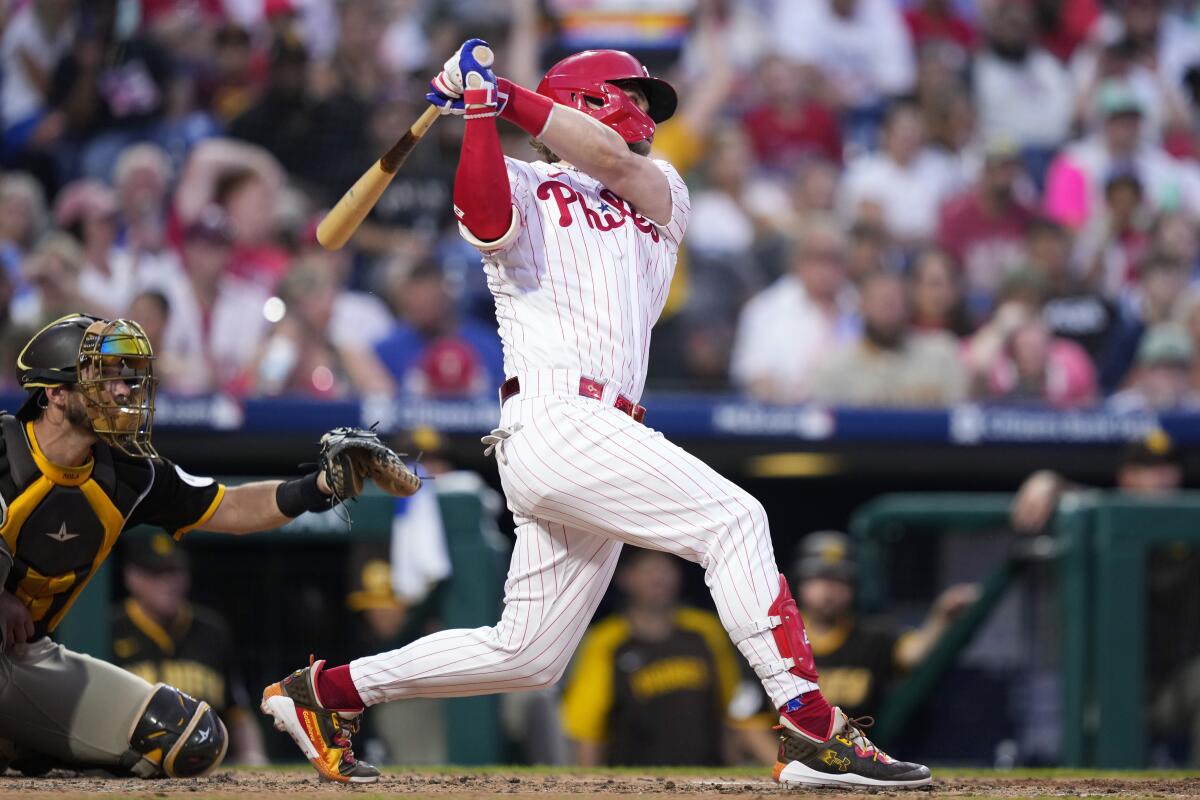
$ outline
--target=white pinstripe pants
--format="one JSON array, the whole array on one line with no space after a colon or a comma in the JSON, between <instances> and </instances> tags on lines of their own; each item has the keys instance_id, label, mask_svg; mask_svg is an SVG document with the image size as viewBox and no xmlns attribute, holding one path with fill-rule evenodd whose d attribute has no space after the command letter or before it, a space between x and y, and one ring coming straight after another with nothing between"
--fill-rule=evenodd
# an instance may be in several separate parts
<instances>
[{"instance_id":1,"label":"white pinstripe pants","mask_svg":"<svg viewBox=\"0 0 1200 800\"><path fill-rule=\"evenodd\" d=\"M352 681L367 705L408 697L450 697L541 688L558 682L609 583L623 543L669 552L702 565L722 623L729 631L764 619L778 592L779 581L765 512L758 501L693 456L607 404L576 395L541 393L522 382L522 392L503 405L502 426L522 426L497 452L504 491L517 523L517 539L505 588L505 609L496 627L440 631L394 651L355 660L350 665ZM817 685L785 671L763 679L764 686L777 706ZM752 666L782 659L770 631L750 635L736 645Z\"/></svg>"}]
</instances>

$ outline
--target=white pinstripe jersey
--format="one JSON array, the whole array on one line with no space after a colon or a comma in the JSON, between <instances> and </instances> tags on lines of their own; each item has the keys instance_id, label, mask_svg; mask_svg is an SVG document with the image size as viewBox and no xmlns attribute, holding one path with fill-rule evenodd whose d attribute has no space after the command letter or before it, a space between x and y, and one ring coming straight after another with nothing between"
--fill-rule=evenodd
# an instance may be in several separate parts
<instances>
[{"instance_id":1,"label":"white pinstripe jersey","mask_svg":"<svg viewBox=\"0 0 1200 800\"><path fill-rule=\"evenodd\" d=\"M505 157L514 203L521 220L518 236L502 250L484 253L484 267L495 302L506 375L511 376L533 369L572 369L586 376L618 384L622 393L636 402L644 389L651 329L664 306L690 211L689 191L679 173L666 161L654 160L668 179L672 196L672 218L662 227L637 214L631 205L576 168L560 163L529 163Z\"/></svg>"}]
</instances>

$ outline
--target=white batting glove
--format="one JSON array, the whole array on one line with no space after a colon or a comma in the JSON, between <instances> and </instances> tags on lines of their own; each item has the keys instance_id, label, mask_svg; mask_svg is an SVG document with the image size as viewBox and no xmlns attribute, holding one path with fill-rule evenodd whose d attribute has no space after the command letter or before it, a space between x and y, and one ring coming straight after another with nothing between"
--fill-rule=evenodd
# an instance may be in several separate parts
<instances>
[{"instance_id":1,"label":"white batting glove","mask_svg":"<svg viewBox=\"0 0 1200 800\"><path fill-rule=\"evenodd\" d=\"M446 61L441 70L431 82L434 90L440 95L456 100L462 96L462 67L458 65L458 61L462 60L462 47L460 47Z\"/></svg>"}]
</instances>

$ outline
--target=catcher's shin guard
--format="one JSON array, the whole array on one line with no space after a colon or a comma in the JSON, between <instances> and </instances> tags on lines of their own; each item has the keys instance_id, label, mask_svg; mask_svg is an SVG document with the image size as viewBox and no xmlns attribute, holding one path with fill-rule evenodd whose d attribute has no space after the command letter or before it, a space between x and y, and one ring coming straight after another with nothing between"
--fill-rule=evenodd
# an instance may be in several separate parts
<instances>
[{"instance_id":1,"label":"catcher's shin guard","mask_svg":"<svg viewBox=\"0 0 1200 800\"><path fill-rule=\"evenodd\" d=\"M355 759L350 738L357 732L362 709L337 711L328 709L321 704L317 690L317 678L325 662L316 660L278 682L265 687L260 710L273 718L276 729L289 734L323 779L338 782L364 783L377 781L381 773L374 766Z\"/></svg>"},{"instance_id":2,"label":"catcher's shin guard","mask_svg":"<svg viewBox=\"0 0 1200 800\"><path fill-rule=\"evenodd\" d=\"M197 700L171 686L159 682L148 698L130 733L130 748L121 765L134 774L143 777L191 778L206 775L220 765L226 753L229 738L224 724L206 702Z\"/></svg>"}]
</instances>

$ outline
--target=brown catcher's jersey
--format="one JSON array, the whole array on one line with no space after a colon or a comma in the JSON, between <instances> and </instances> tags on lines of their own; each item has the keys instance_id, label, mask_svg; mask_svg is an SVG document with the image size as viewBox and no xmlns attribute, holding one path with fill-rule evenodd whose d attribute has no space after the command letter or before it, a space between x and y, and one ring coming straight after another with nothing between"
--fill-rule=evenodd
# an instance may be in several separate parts
<instances>
[{"instance_id":1,"label":"brown catcher's jersey","mask_svg":"<svg viewBox=\"0 0 1200 800\"><path fill-rule=\"evenodd\" d=\"M235 673L233 640L225 623L217 614L203 607L186 604L170 624L158 624L133 598L129 598L115 611L112 621L113 653L112 663L138 675L150 683L163 682L209 704L223 715L232 708L247 706L246 691Z\"/></svg>"},{"instance_id":2,"label":"brown catcher's jersey","mask_svg":"<svg viewBox=\"0 0 1200 800\"><path fill-rule=\"evenodd\" d=\"M215 511L224 494L224 487L208 478L193 478L165 459L135 458L114 451L102 443L94 445L92 458L81 467L61 467L50 462L38 447L32 423L23 424L10 415L0 416L0 500L4 503L0 536L14 561L4 587L29 608L35 625L35 639L54 630L124 530L142 523L160 526L178 536L205 523Z\"/></svg>"}]
</instances>

